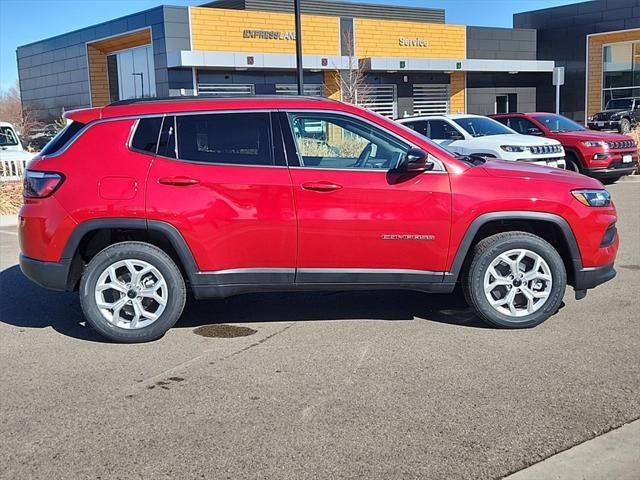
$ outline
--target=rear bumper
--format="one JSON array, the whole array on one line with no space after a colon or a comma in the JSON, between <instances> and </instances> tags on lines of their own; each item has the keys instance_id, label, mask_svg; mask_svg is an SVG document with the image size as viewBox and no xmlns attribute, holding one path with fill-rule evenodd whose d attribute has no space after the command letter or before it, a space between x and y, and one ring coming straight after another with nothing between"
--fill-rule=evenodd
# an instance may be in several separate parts
<instances>
[{"instance_id":1,"label":"rear bumper","mask_svg":"<svg viewBox=\"0 0 640 480\"><path fill-rule=\"evenodd\" d=\"M53 290L64 291L68 290L68 284L69 272L71 264L71 259L64 259L60 262L52 262L36 260L25 256L21 254L19 258L20 267L24 275L34 282L46 288Z\"/></svg>"},{"instance_id":2,"label":"rear bumper","mask_svg":"<svg viewBox=\"0 0 640 480\"><path fill-rule=\"evenodd\" d=\"M613 264L609 265L576 269L575 274L574 284L573 286L576 291L581 290L585 290L594 288L614 278L617 274Z\"/></svg>"}]
</instances>

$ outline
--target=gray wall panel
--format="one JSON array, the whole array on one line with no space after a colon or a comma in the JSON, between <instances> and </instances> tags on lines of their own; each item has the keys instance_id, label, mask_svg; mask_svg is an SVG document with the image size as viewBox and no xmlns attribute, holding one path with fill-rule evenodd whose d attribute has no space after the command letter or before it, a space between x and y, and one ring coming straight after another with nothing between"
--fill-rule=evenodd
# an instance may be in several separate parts
<instances>
[{"instance_id":1,"label":"gray wall panel","mask_svg":"<svg viewBox=\"0 0 640 480\"><path fill-rule=\"evenodd\" d=\"M63 110L90 107L90 92L87 65L86 43L107 37L146 27L151 27L157 83L156 88L158 95L168 96L168 75L166 65L166 43L164 23L165 14L171 18L171 33L170 46L180 49L189 49L188 9L184 7L159 7L145 11L23 46L17 48L18 72L24 106L31 109L36 117L45 122L50 122L59 116Z\"/></svg>"},{"instance_id":2,"label":"gray wall panel","mask_svg":"<svg viewBox=\"0 0 640 480\"><path fill-rule=\"evenodd\" d=\"M445 11L440 9L417 7L407 7L376 4L374 8L369 4L348 3L322 0L302 0L301 9L303 13L321 15L402 20L417 22L440 23L445 23ZM219 0L202 5L206 7L285 12L291 12L293 8L293 0ZM420 4L424 2L414 2Z\"/></svg>"}]
</instances>

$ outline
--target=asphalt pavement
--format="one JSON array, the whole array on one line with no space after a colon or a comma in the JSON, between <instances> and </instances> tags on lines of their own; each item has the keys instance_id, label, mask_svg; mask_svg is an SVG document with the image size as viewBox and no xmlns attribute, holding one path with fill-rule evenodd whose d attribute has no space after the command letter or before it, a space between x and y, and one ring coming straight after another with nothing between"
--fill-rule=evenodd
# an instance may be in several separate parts
<instances>
[{"instance_id":1,"label":"asphalt pavement","mask_svg":"<svg viewBox=\"0 0 640 480\"><path fill-rule=\"evenodd\" d=\"M0 448L3 456L0 478L124 478L237 479L241 478L492 479L509 475L550 456L640 418L640 182L626 181L609 187L620 214L621 247L617 263L618 277L577 302L568 288L562 310L538 328L516 331L488 329L469 311L460 295L442 296L400 291L245 295L217 301L189 301L181 322L159 341L139 345L120 345L106 342L85 325L76 294L49 292L29 282L17 268L17 239L15 227L0 228ZM257 333L235 338L207 338L193 332L199 327L212 324L230 324L251 328Z\"/></svg>"}]
</instances>

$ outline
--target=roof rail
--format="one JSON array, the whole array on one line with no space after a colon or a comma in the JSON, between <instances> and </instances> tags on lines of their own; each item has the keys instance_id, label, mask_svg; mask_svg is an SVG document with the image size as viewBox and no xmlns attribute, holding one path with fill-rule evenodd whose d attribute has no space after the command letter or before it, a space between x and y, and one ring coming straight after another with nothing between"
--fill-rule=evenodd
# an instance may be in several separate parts
<instances>
[{"instance_id":1,"label":"roof rail","mask_svg":"<svg viewBox=\"0 0 640 480\"><path fill-rule=\"evenodd\" d=\"M300 99L331 102L336 101L325 97L297 95L211 95L195 96L190 96L156 97L150 97L130 99L115 101L106 106L119 106L143 103L177 102L223 100L263 99L277 99L281 100L286 99Z\"/></svg>"}]
</instances>

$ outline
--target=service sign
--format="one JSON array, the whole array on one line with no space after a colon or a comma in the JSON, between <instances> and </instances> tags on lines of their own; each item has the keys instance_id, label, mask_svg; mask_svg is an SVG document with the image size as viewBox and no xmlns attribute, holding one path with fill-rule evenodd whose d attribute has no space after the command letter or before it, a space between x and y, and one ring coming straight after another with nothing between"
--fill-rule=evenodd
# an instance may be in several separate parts
<instances>
[{"instance_id":1,"label":"service sign","mask_svg":"<svg viewBox=\"0 0 640 480\"><path fill-rule=\"evenodd\" d=\"M402 47L427 47L428 43L426 39L422 38L410 38L402 37L400 38L399 39L399 45Z\"/></svg>"}]
</instances>

